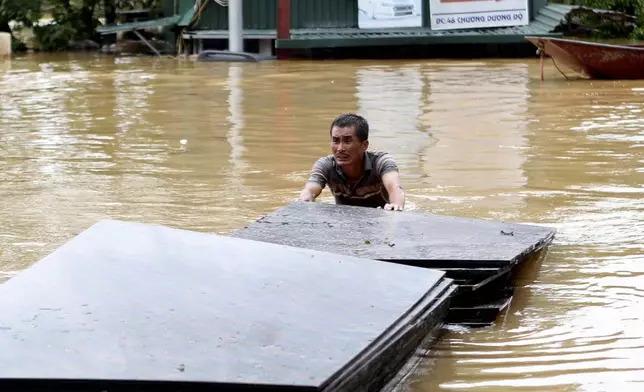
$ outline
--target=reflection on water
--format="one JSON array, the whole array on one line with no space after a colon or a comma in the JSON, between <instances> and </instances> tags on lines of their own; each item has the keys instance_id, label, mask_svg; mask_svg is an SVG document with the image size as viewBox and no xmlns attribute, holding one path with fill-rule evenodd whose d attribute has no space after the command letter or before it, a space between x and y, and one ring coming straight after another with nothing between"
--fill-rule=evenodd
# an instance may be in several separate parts
<instances>
[{"instance_id":1,"label":"reflection on water","mask_svg":"<svg viewBox=\"0 0 644 392\"><path fill-rule=\"evenodd\" d=\"M639 390L644 380L644 369L641 365L644 334L639 321L644 294L644 121L644 85L639 82L568 81L548 67L544 84L539 82L538 61L436 62L286 62L259 64L224 64L138 58L62 54L19 57L0 63L0 220L0 281L7 279L101 218L136 220L208 232L227 233L297 197L315 159L329 153L329 122L340 112L360 112L370 120L372 147L393 153L401 167L411 210L551 225L559 229L556 242L546 257L522 271L511 311L489 330L451 330L404 389L415 391L446 390L507 391L582 391ZM327 190L321 200L333 200Z\"/></svg>"},{"instance_id":2,"label":"reflection on water","mask_svg":"<svg viewBox=\"0 0 644 392\"><path fill-rule=\"evenodd\" d=\"M457 66L437 67L427 73L427 81L431 94L425 115L439 141L425 156L425 170L429 175L433 184L442 190L436 196L451 198L456 194L461 195L461 202L469 207L474 215L485 214L503 219L517 219L519 216L507 216L508 212L520 208L524 196L512 191L525 185L526 179L521 167L525 160L525 131L529 118L526 114L527 108L529 72L526 64L505 64L501 66L470 65L466 63ZM462 164L463 156L467 156L467 164Z\"/></svg>"},{"instance_id":3,"label":"reflection on water","mask_svg":"<svg viewBox=\"0 0 644 392\"><path fill-rule=\"evenodd\" d=\"M424 152L436 142L428 127L424 127L421 121L422 108L428 95L423 78L421 64L412 64L399 67L381 66L360 67L356 69L356 94L358 105L358 112L369 120L370 128L370 149L387 151L394 156L398 165L402 168L405 179L406 190L411 191L425 176L422 169ZM406 202L406 209L413 210L417 207L413 197Z\"/></svg>"},{"instance_id":4,"label":"reflection on water","mask_svg":"<svg viewBox=\"0 0 644 392\"><path fill-rule=\"evenodd\" d=\"M370 147L375 150L385 150L395 157L399 166L418 166L423 153L434 141L433 137L428 133L429 129L423 129L420 118L428 93L425 89L426 85L423 81L422 69L418 63L406 66L396 67L382 66L362 67L356 69L356 93L359 113L366 117L370 124Z\"/></svg>"},{"instance_id":5,"label":"reflection on water","mask_svg":"<svg viewBox=\"0 0 644 392\"><path fill-rule=\"evenodd\" d=\"M237 64L231 64L229 68L229 81L228 86L229 96L228 101L230 114L228 118L231 125L227 135L227 139L231 148L229 161L230 163L230 173L229 171L230 183L231 197L240 192L244 193L243 184L243 174L248 170L242 158L242 154L244 149L243 142L243 137L241 133L244 126L243 99L243 91L240 85L243 79L243 68Z\"/></svg>"}]
</instances>

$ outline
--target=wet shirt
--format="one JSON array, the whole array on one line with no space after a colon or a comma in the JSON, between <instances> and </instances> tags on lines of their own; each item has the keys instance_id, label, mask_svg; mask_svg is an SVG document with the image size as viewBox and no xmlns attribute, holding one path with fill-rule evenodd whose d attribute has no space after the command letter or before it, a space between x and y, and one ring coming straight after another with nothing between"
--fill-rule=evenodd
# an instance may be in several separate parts
<instances>
[{"instance_id":1,"label":"wet shirt","mask_svg":"<svg viewBox=\"0 0 644 392\"><path fill-rule=\"evenodd\" d=\"M371 207L382 207L389 202L389 195L382 181L382 175L390 171L398 171L397 165L392 156L384 152L374 152L366 151L364 158L363 173L359 180L352 185L332 155L320 158L314 165L308 181L319 184L323 188L328 184L337 204Z\"/></svg>"}]
</instances>

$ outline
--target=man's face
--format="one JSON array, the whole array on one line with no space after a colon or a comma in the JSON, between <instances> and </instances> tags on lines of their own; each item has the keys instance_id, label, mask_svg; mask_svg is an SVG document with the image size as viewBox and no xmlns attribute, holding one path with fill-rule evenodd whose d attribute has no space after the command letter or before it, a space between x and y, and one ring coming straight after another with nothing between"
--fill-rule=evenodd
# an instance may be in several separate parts
<instances>
[{"instance_id":1,"label":"man's face","mask_svg":"<svg viewBox=\"0 0 644 392\"><path fill-rule=\"evenodd\" d=\"M332 152L338 164L342 166L349 166L359 164L361 164L363 155L368 146L368 141L363 142L357 137L353 127L340 127L334 126L331 131L331 142Z\"/></svg>"}]
</instances>

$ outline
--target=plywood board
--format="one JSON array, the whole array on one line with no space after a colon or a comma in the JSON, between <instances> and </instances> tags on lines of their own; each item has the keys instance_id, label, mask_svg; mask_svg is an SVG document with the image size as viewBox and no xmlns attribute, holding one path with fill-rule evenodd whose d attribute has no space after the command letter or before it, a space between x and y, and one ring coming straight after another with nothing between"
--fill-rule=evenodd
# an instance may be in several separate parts
<instances>
[{"instance_id":1,"label":"plywood board","mask_svg":"<svg viewBox=\"0 0 644 392\"><path fill-rule=\"evenodd\" d=\"M270 387L309 390L345 390L355 376L376 378L390 371L387 356L400 355L392 346L413 352L413 341L438 325L442 314L433 318L432 312L445 309L452 285L443 272L261 242L136 223L107 220L99 222L0 287L0 386L11 380L84 380L110 382L126 381L189 382L234 386L244 390L264 390Z\"/></svg>"}]
</instances>

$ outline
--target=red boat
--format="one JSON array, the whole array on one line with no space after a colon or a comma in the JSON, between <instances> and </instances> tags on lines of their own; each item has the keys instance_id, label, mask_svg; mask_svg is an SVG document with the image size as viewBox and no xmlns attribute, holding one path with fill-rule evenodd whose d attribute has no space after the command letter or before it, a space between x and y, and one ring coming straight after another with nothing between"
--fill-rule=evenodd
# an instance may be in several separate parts
<instances>
[{"instance_id":1,"label":"red boat","mask_svg":"<svg viewBox=\"0 0 644 392\"><path fill-rule=\"evenodd\" d=\"M557 65L564 65L584 77L590 79L644 79L644 44L628 45L615 45L557 38L525 36L525 38L540 49L542 53L551 57Z\"/></svg>"}]
</instances>

